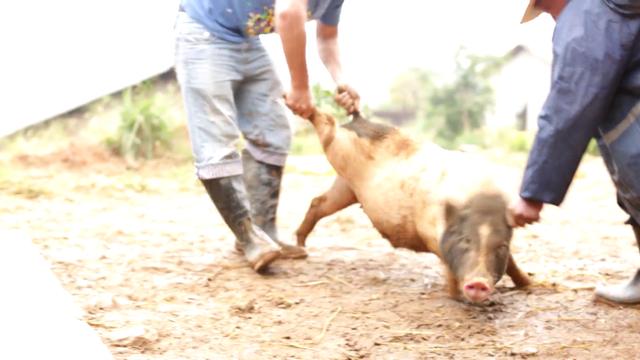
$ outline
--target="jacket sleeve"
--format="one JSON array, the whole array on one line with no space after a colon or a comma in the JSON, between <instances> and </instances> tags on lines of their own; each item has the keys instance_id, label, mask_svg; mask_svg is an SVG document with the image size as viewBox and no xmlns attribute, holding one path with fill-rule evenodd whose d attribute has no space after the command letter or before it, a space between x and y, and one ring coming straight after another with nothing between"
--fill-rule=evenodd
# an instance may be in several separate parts
<instances>
[{"instance_id":1,"label":"jacket sleeve","mask_svg":"<svg viewBox=\"0 0 640 360\"><path fill-rule=\"evenodd\" d=\"M637 27L631 25L631 21L612 11L600 0L570 1L558 19L553 40L554 57L550 92L539 116L538 129L525 171L520 196L524 198L559 205L563 200L590 139L595 135L598 127L606 118L628 62L629 55L635 41Z\"/></svg>"}]
</instances>

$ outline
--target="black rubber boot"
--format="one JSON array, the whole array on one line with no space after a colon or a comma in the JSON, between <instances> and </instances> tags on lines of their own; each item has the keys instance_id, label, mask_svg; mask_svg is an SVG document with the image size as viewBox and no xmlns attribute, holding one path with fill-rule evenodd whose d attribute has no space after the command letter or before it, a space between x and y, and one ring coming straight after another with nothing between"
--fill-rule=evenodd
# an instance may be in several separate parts
<instances>
[{"instance_id":1,"label":"black rubber boot","mask_svg":"<svg viewBox=\"0 0 640 360\"><path fill-rule=\"evenodd\" d=\"M607 302L618 304L640 304L640 269L638 269L632 279L627 284L597 287L596 290L596 297ZM639 249L640 251L640 226L634 221L629 221L633 229Z\"/></svg>"},{"instance_id":2,"label":"black rubber boot","mask_svg":"<svg viewBox=\"0 0 640 360\"><path fill-rule=\"evenodd\" d=\"M250 215L249 204L242 176L237 175L233 176L215 179L201 180L208 194L226 223L232 231L236 237L236 248L244 253L245 256L255 271L261 271L281 255L280 248L276 243L274 243L266 233L253 223Z\"/></svg>"},{"instance_id":3,"label":"black rubber boot","mask_svg":"<svg viewBox=\"0 0 640 360\"><path fill-rule=\"evenodd\" d=\"M262 228L281 248L282 257L291 259L304 258L308 255L304 248L287 244L279 240L276 224L276 217L283 171L283 167L268 164L258 161L245 149L242 154L244 173L244 178L248 193L251 205L251 215L255 224Z\"/></svg>"}]
</instances>

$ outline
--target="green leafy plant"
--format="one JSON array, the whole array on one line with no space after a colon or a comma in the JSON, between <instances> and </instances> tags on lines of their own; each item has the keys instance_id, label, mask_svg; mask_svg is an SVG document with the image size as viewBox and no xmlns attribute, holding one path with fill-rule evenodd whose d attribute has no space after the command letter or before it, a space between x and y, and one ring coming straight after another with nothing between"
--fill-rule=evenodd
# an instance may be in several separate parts
<instances>
[{"instance_id":1,"label":"green leafy plant","mask_svg":"<svg viewBox=\"0 0 640 360\"><path fill-rule=\"evenodd\" d=\"M454 81L435 90L430 100L431 110L430 115L441 119L437 132L437 136L450 141L461 135L480 128L484 125L485 114L494 105L493 90L490 83L491 76L500 68L503 59L492 57L484 57L460 54L457 60L456 75Z\"/></svg>"},{"instance_id":2,"label":"green leafy plant","mask_svg":"<svg viewBox=\"0 0 640 360\"><path fill-rule=\"evenodd\" d=\"M319 84L315 84L312 88L312 95L314 99L315 104L318 110L331 115L340 121L346 120L347 116L346 111L337 104L334 99L334 92L330 90L324 88Z\"/></svg>"},{"instance_id":3,"label":"green leafy plant","mask_svg":"<svg viewBox=\"0 0 640 360\"><path fill-rule=\"evenodd\" d=\"M152 91L152 85L148 82L141 85L126 89L122 95L123 103L120 117L121 121L115 137L107 139L107 144L118 154L128 159L137 159L142 157L150 159L158 155L160 150L170 148L171 130L169 126L170 120L165 109L161 105Z\"/></svg>"}]
</instances>

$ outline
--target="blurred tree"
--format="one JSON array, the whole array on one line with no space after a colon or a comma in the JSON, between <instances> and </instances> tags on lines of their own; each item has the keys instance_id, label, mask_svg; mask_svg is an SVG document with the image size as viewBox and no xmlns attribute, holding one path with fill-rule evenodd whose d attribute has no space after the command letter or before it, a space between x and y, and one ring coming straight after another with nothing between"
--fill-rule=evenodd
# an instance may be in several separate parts
<instances>
[{"instance_id":1,"label":"blurred tree","mask_svg":"<svg viewBox=\"0 0 640 360\"><path fill-rule=\"evenodd\" d=\"M341 122L347 118L346 111L337 104L334 99L334 91L325 89L319 84L314 84L312 87L312 95L314 99L316 107L321 111L332 115Z\"/></svg>"},{"instance_id":2,"label":"blurred tree","mask_svg":"<svg viewBox=\"0 0 640 360\"><path fill-rule=\"evenodd\" d=\"M472 55L460 50L456 58L456 66L453 81L439 86L433 81L434 77L427 71L423 69L413 68L400 75L393 83L390 90L390 103L382 108L387 111L412 112L421 130L433 134L436 138L446 143L450 143L463 134L482 127L486 113L494 104L493 90L490 83L490 79L503 65L505 58Z\"/></svg>"},{"instance_id":3,"label":"blurred tree","mask_svg":"<svg viewBox=\"0 0 640 360\"><path fill-rule=\"evenodd\" d=\"M455 81L436 90L430 100L432 110L431 115L439 116L442 120L441 125L437 132L437 136L449 141L453 140L462 134L479 128L483 126L486 112L494 105L494 95L490 79L501 67L504 62L502 58L470 55L459 52L456 61Z\"/></svg>"},{"instance_id":4,"label":"blurred tree","mask_svg":"<svg viewBox=\"0 0 640 360\"><path fill-rule=\"evenodd\" d=\"M406 112L411 112L418 116L426 110L435 89L435 85L433 83L431 74L424 69L412 68L399 76L393 83L390 90L390 100L393 108Z\"/></svg>"}]
</instances>

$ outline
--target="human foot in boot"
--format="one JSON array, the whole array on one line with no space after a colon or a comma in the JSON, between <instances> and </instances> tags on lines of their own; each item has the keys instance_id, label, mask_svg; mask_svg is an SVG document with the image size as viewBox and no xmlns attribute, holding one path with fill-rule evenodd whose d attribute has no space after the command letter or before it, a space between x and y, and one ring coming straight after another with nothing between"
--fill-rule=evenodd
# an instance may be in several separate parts
<instances>
[{"instance_id":1,"label":"human foot in boot","mask_svg":"<svg viewBox=\"0 0 640 360\"><path fill-rule=\"evenodd\" d=\"M305 249L301 247L287 244L279 240L276 224L276 216L282 177L283 173L283 167L268 164L258 161L245 149L242 155L244 171L244 177L251 205L251 215L254 223L267 233L281 248L282 258L297 259L308 257Z\"/></svg>"},{"instance_id":2,"label":"human foot in boot","mask_svg":"<svg viewBox=\"0 0 640 360\"><path fill-rule=\"evenodd\" d=\"M245 187L241 176L237 175L223 178L202 180L206 190L224 220L236 237L236 248L242 251L253 269L258 272L263 270L281 255L280 247L263 231L253 223L251 219Z\"/></svg>"}]
</instances>

